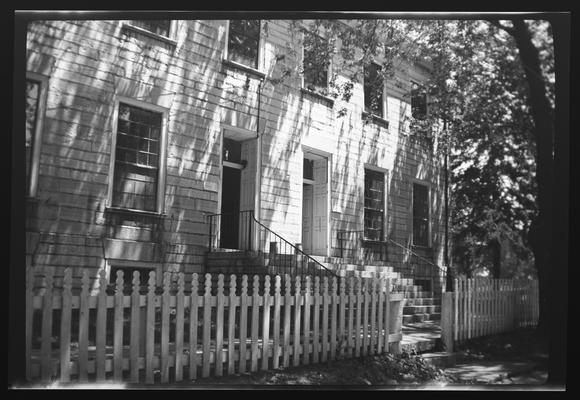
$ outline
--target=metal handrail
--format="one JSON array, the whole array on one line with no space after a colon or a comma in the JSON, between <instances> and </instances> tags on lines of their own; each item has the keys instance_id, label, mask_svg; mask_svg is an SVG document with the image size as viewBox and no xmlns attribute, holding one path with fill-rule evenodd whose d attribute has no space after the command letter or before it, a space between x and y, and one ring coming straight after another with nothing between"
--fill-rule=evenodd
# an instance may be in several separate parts
<instances>
[{"instance_id":1,"label":"metal handrail","mask_svg":"<svg viewBox=\"0 0 580 400\"><path fill-rule=\"evenodd\" d=\"M313 258L309 255L282 237L278 234L267 227L255 218L254 212L252 210L251 214L253 221L269 232L289 246L294 250L295 254L299 253L302 256L306 258L310 261L316 264L324 270L334 276L338 277L338 275L333 271L329 269L317 260Z\"/></svg>"},{"instance_id":2,"label":"metal handrail","mask_svg":"<svg viewBox=\"0 0 580 400\"><path fill-rule=\"evenodd\" d=\"M397 246L411 253L419 259L433 266L437 267L440 271L444 272L445 271L442 267L423 257L418 254L411 249L397 242L391 238L387 238L388 241L391 242Z\"/></svg>"},{"instance_id":3,"label":"metal handrail","mask_svg":"<svg viewBox=\"0 0 580 400\"><path fill-rule=\"evenodd\" d=\"M247 240L240 246L240 250L252 251L252 237L257 233L258 239L257 247L258 253L262 253L268 254L270 258L275 259L277 258L277 262L284 262L274 266L277 268L287 269L296 268L297 270L301 267L302 271L307 270L312 266L317 267L319 271L338 277L336 273L328 268L298 247L267 227L255 218L254 210L246 210L244 211L207 215L209 223L209 250L212 251L214 247L214 225L221 226L222 221L216 224L214 220L225 215L239 216L246 215L242 222L247 223ZM285 246L284 249L292 251L291 253L274 251L267 253L260 250L266 247L266 243L260 243L262 235L260 227L264 233L269 235ZM287 257L291 257L291 261L288 261ZM239 225L234 224L239 230ZM221 247L221 237L219 242ZM215 232L216 236L219 233ZM303 264L306 263L306 268Z\"/></svg>"}]
</instances>

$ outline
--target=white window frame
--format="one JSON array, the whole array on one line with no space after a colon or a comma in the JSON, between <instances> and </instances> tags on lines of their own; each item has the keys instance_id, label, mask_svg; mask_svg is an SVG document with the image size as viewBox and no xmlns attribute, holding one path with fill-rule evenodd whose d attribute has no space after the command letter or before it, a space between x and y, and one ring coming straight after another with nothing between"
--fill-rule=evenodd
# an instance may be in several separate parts
<instances>
[{"instance_id":1,"label":"white window frame","mask_svg":"<svg viewBox=\"0 0 580 400\"><path fill-rule=\"evenodd\" d=\"M301 32L301 37L302 43L300 56L300 60L302 67L303 72L301 75L301 87L303 90L310 91L305 85L305 71L304 67L305 51L305 47L304 43L305 37L305 32ZM333 70L333 60L332 57L329 61L328 69L327 70L326 91L328 92L331 78ZM312 34L323 37L317 33Z\"/></svg>"},{"instance_id":2,"label":"white window frame","mask_svg":"<svg viewBox=\"0 0 580 400\"><path fill-rule=\"evenodd\" d=\"M225 26L224 41L224 46L223 59L230 63L241 66L241 67L260 72L264 71L264 67L265 63L264 59L265 49L265 35L263 34L264 20L260 19L259 36L258 45L257 64L257 68L236 62L229 59L229 38L230 20L226 20Z\"/></svg>"},{"instance_id":3,"label":"white window frame","mask_svg":"<svg viewBox=\"0 0 580 400\"><path fill-rule=\"evenodd\" d=\"M384 203L383 220L383 236L386 240L388 236L388 219L387 221L388 213L388 192L389 170L375 165L365 163L363 167L362 192L361 190L363 205L362 203L363 212L361 218L361 224L364 236L365 227L364 216L364 210L365 188L365 181L366 169L371 170L377 172L383 173L384 185L384 190L383 199Z\"/></svg>"},{"instance_id":4,"label":"white window frame","mask_svg":"<svg viewBox=\"0 0 580 400\"><path fill-rule=\"evenodd\" d=\"M365 97L366 93L364 91L365 86L364 83L364 69L363 72L363 109L365 113L368 113L387 121L387 110L388 112L387 101L386 79L383 76L382 98L382 102L381 106L382 110L382 115L377 115L371 112L366 111ZM371 64L377 65L380 70L381 64L375 61L371 61L370 65Z\"/></svg>"},{"instance_id":5,"label":"white window frame","mask_svg":"<svg viewBox=\"0 0 580 400\"><path fill-rule=\"evenodd\" d=\"M156 39L160 39L167 42L171 44L176 44L177 28L177 20L170 20L170 25L169 36L161 35L138 26L131 22L135 20L126 20L120 22L122 26Z\"/></svg>"},{"instance_id":6,"label":"white window frame","mask_svg":"<svg viewBox=\"0 0 580 400\"><path fill-rule=\"evenodd\" d=\"M415 178L411 180L411 199L410 203L411 235L411 242L414 247L425 248L432 248L432 195L432 184L427 181ZM414 226L413 222L414 218L413 211L413 197L414 191L413 185L416 184L421 185L427 187L428 216L427 227L428 231L427 236L427 245L418 245L414 243Z\"/></svg>"},{"instance_id":7,"label":"white window frame","mask_svg":"<svg viewBox=\"0 0 580 400\"><path fill-rule=\"evenodd\" d=\"M44 122L46 107L48 88L49 77L33 72L27 71L26 76L26 81L30 80L38 82L40 85L35 131L34 130L33 146L31 158L30 173L29 183L27 181L27 195L32 198L36 197L38 189L38 183L39 165L42 141L42 134Z\"/></svg>"},{"instance_id":8,"label":"white window frame","mask_svg":"<svg viewBox=\"0 0 580 400\"><path fill-rule=\"evenodd\" d=\"M167 128L169 109L161 106L122 96L116 96L114 103L110 159L109 174L109 182L107 200L107 208L119 208L112 206L114 179L118 122L119 103L124 103L128 105L142 108L152 112L162 113L161 131L159 155L159 160L156 207L154 212L142 210L130 209L122 207L123 210L133 211L139 213L152 214L163 214L165 205L165 191L167 155L166 149L167 145Z\"/></svg>"}]
</instances>

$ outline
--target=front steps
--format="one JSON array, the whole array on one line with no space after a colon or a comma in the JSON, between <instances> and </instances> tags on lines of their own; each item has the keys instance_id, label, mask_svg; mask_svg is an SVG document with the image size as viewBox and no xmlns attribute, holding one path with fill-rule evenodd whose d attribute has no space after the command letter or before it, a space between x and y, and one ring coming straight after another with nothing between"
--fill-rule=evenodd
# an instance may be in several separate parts
<instances>
[{"instance_id":1,"label":"front steps","mask_svg":"<svg viewBox=\"0 0 580 400\"><path fill-rule=\"evenodd\" d=\"M441 318L441 296L431 291L425 291L422 285L418 284L414 279L405 277L399 272L395 271L393 266L383 261L371 261L372 265L366 265L334 257L327 257L313 256L313 258L342 278L387 278L391 280L391 291L405 294L404 298L402 322L405 330L413 333L403 345L410 352L420 353L431 350L436 347L436 339L440 333L435 332ZM218 251L207 254L206 272L229 274L279 274L272 265L276 258L269 258L267 254L236 251ZM313 271L321 269L316 263L312 263L309 267ZM420 330L427 327L428 335ZM416 328L420 325L421 329Z\"/></svg>"}]
</instances>

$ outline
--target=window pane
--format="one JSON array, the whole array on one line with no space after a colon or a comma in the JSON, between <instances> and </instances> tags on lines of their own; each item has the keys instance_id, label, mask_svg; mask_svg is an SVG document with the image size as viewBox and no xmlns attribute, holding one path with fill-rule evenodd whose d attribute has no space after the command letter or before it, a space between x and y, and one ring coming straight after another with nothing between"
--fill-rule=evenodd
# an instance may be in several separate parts
<instances>
[{"instance_id":1,"label":"window pane","mask_svg":"<svg viewBox=\"0 0 580 400\"><path fill-rule=\"evenodd\" d=\"M234 140L227 138L223 138L223 160L236 163L241 163L241 143Z\"/></svg>"},{"instance_id":2,"label":"window pane","mask_svg":"<svg viewBox=\"0 0 580 400\"><path fill-rule=\"evenodd\" d=\"M159 160L158 143L160 138L162 115L158 113L120 103L115 162L113 200L113 206L152 211L156 209L156 198Z\"/></svg>"},{"instance_id":3,"label":"window pane","mask_svg":"<svg viewBox=\"0 0 580 400\"><path fill-rule=\"evenodd\" d=\"M305 158L303 160L303 178L311 180L314 180L314 176L313 172L314 166L314 160L310 160Z\"/></svg>"},{"instance_id":4,"label":"window pane","mask_svg":"<svg viewBox=\"0 0 580 400\"><path fill-rule=\"evenodd\" d=\"M378 64L370 63L364 70L364 97L365 111L383 117L383 89L384 85L383 78L380 72L381 68Z\"/></svg>"},{"instance_id":5,"label":"window pane","mask_svg":"<svg viewBox=\"0 0 580 400\"><path fill-rule=\"evenodd\" d=\"M228 48L228 59L254 68L258 68L258 53L260 29L260 20L231 20L229 25Z\"/></svg>"},{"instance_id":6,"label":"window pane","mask_svg":"<svg viewBox=\"0 0 580 400\"><path fill-rule=\"evenodd\" d=\"M419 119L425 118L427 114L427 102L425 89L420 85L414 82L412 84L411 99L412 117Z\"/></svg>"},{"instance_id":7,"label":"window pane","mask_svg":"<svg viewBox=\"0 0 580 400\"><path fill-rule=\"evenodd\" d=\"M318 50L321 45L323 45L323 39L316 35L305 32L304 41L304 60L303 64L304 72L304 86L310 90L326 90L328 83L328 63L321 51Z\"/></svg>"},{"instance_id":8,"label":"window pane","mask_svg":"<svg viewBox=\"0 0 580 400\"><path fill-rule=\"evenodd\" d=\"M140 27L156 34L164 36L169 37L170 31L170 26L171 20L132 20L132 24L136 26Z\"/></svg>"},{"instance_id":9,"label":"window pane","mask_svg":"<svg viewBox=\"0 0 580 400\"><path fill-rule=\"evenodd\" d=\"M384 224L384 174L380 172L371 170L365 170L364 222L364 231L365 238L373 240L384 240L384 232L383 228Z\"/></svg>"},{"instance_id":10,"label":"window pane","mask_svg":"<svg viewBox=\"0 0 580 400\"><path fill-rule=\"evenodd\" d=\"M428 186L417 184L413 184L413 245L428 246L428 234L429 236L428 227L429 215L428 192Z\"/></svg>"}]
</instances>

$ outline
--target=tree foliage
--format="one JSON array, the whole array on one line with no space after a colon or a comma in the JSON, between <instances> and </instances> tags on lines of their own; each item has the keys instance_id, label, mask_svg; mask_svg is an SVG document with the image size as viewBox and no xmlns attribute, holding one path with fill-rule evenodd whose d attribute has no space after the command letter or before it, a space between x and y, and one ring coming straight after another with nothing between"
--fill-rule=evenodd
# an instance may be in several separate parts
<instances>
[{"instance_id":1,"label":"tree foliage","mask_svg":"<svg viewBox=\"0 0 580 400\"><path fill-rule=\"evenodd\" d=\"M525 67L519 58L516 43L507 31L493 22L478 20L432 20L365 19L361 20L312 20L300 25L304 29L318 33L322 39L308 46L318 46L317 54L340 61L334 66L329 89L331 94L346 101L350 100L354 84L362 81L364 67L371 62L379 62L383 79L401 85L394 72L405 64L421 63L430 67L431 77L426 87L429 97L429 115L424 119L411 121L411 134L419 135L428 131L436 136L438 155L450 153L451 217L453 259L461 272L468 274L485 271L497 276L520 276L534 274L533 257L528 239L528 232L537 213L536 152L532 119L525 78ZM550 103L554 105L554 57L549 23L529 20L528 25L539 54ZM337 79L338 74L348 77L346 83ZM446 129L440 129L442 120Z\"/></svg>"}]
</instances>

